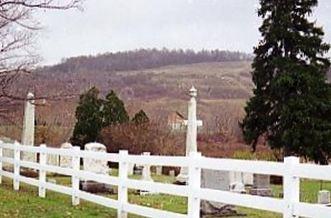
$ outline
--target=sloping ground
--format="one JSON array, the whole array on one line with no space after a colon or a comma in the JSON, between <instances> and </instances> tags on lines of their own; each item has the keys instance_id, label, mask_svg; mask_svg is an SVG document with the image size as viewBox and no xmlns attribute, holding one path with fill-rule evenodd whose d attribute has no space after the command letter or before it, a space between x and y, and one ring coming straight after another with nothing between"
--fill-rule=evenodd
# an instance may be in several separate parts
<instances>
[{"instance_id":1,"label":"sloping ground","mask_svg":"<svg viewBox=\"0 0 331 218\"><path fill-rule=\"evenodd\" d=\"M171 98L182 99L186 97L187 90L193 85L198 88L200 97L206 99L238 99L247 98L250 94L252 86L250 78L250 62L246 61L239 61L237 62L217 62L168 66L152 69L129 71L93 71L69 72L49 72L35 73L31 76L24 78L21 82L23 87L34 89L36 93L40 95L61 93L78 94L92 86L96 86L100 89L102 94L106 94L110 89L114 89L124 100L153 100L166 97Z\"/></svg>"},{"instance_id":2,"label":"sloping ground","mask_svg":"<svg viewBox=\"0 0 331 218\"><path fill-rule=\"evenodd\" d=\"M245 61L240 62L227 62L195 64L178 66L170 66L146 70L119 72L85 72L65 74L50 73L45 76L45 74L36 74L30 84L34 84L36 95L54 95L61 93L75 94L75 98L65 101L49 102L48 107L39 107L41 117L46 118L50 111L52 116L66 117L65 121L72 120L78 97L78 95L92 86L97 86L101 91L101 95L105 95L113 88L125 102L130 115L132 115L141 109L146 110L149 116L153 118L159 118L167 115L168 112L178 111L185 115L186 111L188 98L187 93L191 86L193 85L199 90L198 103L200 117L205 120L205 123L211 123L212 117L221 116L216 112L221 112L221 107L223 110L224 103L243 106L246 100L250 96L252 85L250 78L250 63Z\"/></svg>"},{"instance_id":3,"label":"sloping ground","mask_svg":"<svg viewBox=\"0 0 331 218\"><path fill-rule=\"evenodd\" d=\"M168 114L177 111L186 116L188 99L187 92L193 84L199 90L198 103L198 117L204 121L204 130L213 131L218 131L217 126L221 118L231 118L231 131L238 131L238 119L242 116L244 103L250 95L252 86L250 79L250 61L238 61L236 62L218 62L168 66L152 69L129 71L108 71L102 72L98 71L80 72L36 72L21 79L16 90L23 95L29 90L33 91L37 97L46 96L68 95L71 97L52 100L47 98L46 104L37 104L37 124L45 124L63 136L59 140L55 140L54 145L69 139L75 120L74 116L79 94L80 94L92 86L97 86L101 91L102 96L106 95L111 89L115 90L124 101L131 117L141 109L145 110L150 118L154 120L163 120L167 118ZM19 128L9 128L5 131L0 130L0 134L19 139L22 123L23 102L13 115Z\"/></svg>"},{"instance_id":4,"label":"sloping ground","mask_svg":"<svg viewBox=\"0 0 331 218\"><path fill-rule=\"evenodd\" d=\"M44 96L69 95L69 98L53 101L48 99L45 105L37 105L37 124L46 123L46 127L50 126L60 137L52 143L57 145L70 137L75 120L74 115L79 95L93 85L101 89L101 95L106 95L111 89L115 90L124 101L131 117L142 108L152 120L165 120L168 114L177 111L186 116L187 112L188 90L193 84L199 90L198 103L198 117L204 121L203 131L220 131L220 126L226 127L225 132L232 132L236 136L241 135L238 126L238 122L244 116L243 108L251 93L252 85L250 72L251 68L249 61L237 61L235 62L217 62L167 66L153 69L126 71L111 71L49 72L35 73L22 79L17 86L18 92L25 93L29 90L33 90L37 97ZM5 128L0 128L0 133L20 140L22 121L22 111L23 103L14 115L18 128L1 131Z\"/></svg>"}]
</instances>

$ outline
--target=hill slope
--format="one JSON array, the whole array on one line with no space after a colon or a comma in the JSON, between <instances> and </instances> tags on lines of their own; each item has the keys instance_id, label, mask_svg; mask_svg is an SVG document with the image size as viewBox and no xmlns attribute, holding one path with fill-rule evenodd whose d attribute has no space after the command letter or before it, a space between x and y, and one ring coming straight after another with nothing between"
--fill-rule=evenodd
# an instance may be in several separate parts
<instances>
[{"instance_id":1,"label":"hill slope","mask_svg":"<svg viewBox=\"0 0 331 218\"><path fill-rule=\"evenodd\" d=\"M160 119L164 120L171 112L177 111L186 116L188 99L187 92L193 84L199 90L198 103L198 115L204 122L204 130L217 130L220 122L226 122L236 130L230 130L237 132L238 120L242 113L242 109L246 100L250 95L252 84L250 80L250 61L241 61L229 62L222 62L202 63L182 65L173 65L150 69L129 71L81 72L76 73L68 72L35 72L32 75L21 80L23 93L28 89L33 90L37 97L44 96L51 96L61 94L74 94L75 98L65 99L58 101L47 101L46 105L38 107L38 122L51 124L55 122L67 127L70 130L74 123L74 113L78 100L78 95L92 86L97 86L101 91L101 95L105 96L113 88L125 102L128 111L131 116L139 110L143 108L152 119Z\"/></svg>"},{"instance_id":2,"label":"hill slope","mask_svg":"<svg viewBox=\"0 0 331 218\"><path fill-rule=\"evenodd\" d=\"M158 99L163 97L184 99L188 89L193 85L198 88L200 97L206 99L242 99L248 97L252 86L250 78L250 62L246 61L240 61L238 62L222 62L204 63L184 65L176 65L150 69L130 71L100 72L61 73L56 72L42 73L35 73L32 79L33 89L40 91L42 90L48 93L55 93L60 90L66 90L71 93L80 93L89 87L96 86L100 88L102 93L105 94L111 89L115 90L126 100L149 100Z\"/></svg>"},{"instance_id":3,"label":"hill slope","mask_svg":"<svg viewBox=\"0 0 331 218\"><path fill-rule=\"evenodd\" d=\"M171 51L139 50L134 52L107 54L91 57L84 57L70 58L58 65L40 68L31 74L21 78L14 88L16 92L23 96L29 91L34 92L37 98L45 96L61 96L60 100L53 101L48 97L45 105L37 105L37 124L45 125L44 130L53 129L59 137L51 143L55 145L66 140L70 137L75 120L74 114L80 94L94 85L99 88L103 97L112 89L124 100L127 109L131 117L142 108L151 119L166 122L167 116L176 111L187 117L187 111L188 91L193 84L198 90L198 116L204 123L203 130L207 132L220 132L240 137L241 133L238 124L244 114L243 108L251 93L253 85L251 81L251 61L249 55L234 52L204 51L196 53L189 51ZM23 110L23 102L21 106L13 115L17 122L17 127L8 134L8 130L0 129L0 134L5 131L7 136L20 139ZM331 70L328 75L331 79ZM138 57L139 61L134 60ZM62 97L67 95L71 97Z\"/></svg>"}]
</instances>

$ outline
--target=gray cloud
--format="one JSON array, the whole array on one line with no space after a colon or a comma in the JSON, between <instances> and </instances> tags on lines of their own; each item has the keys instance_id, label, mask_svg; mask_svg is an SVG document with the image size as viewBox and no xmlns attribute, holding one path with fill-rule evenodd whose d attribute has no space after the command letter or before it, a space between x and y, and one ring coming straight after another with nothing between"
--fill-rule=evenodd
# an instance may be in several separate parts
<instances>
[{"instance_id":1,"label":"gray cloud","mask_svg":"<svg viewBox=\"0 0 331 218\"><path fill-rule=\"evenodd\" d=\"M53 12L41 12L35 17L41 21L45 28L40 35L39 46L41 55L44 59L44 65L58 62L64 57L94 54L112 51L127 50L139 48L166 47L170 48L217 49L239 50L252 53L252 47L258 43L259 34L257 29L261 22L256 13L259 0L157 0L86 0L84 6L84 12L75 11ZM323 24L326 34L326 40L331 42L331 21L330 16L331 2L327 0L320 0L320 5L316 11L316 17L319 24Z\"/></svg>"}]
</instances>

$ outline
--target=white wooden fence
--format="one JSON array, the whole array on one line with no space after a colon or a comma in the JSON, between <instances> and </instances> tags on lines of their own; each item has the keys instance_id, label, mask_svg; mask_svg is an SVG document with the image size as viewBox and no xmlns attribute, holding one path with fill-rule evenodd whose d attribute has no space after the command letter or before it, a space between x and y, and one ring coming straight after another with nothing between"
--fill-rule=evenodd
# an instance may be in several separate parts
<instances>
[{"instance_id":1,"label":"white wooden fence","mask_svg":"<svg viewBox=\"0 0 331 218\"><path fill-rule=\"evenodd\" d=\"M177 156L151 156L129 155L127 151L120 151L119 154L81 151L79 148L71 149L46 148L45 144L39 147L23 146L16 144L0 143L0 183L2 176L12 178L14 190L19 190L20 182L39 187L39 197L46 197L46 190L51 190L72 196L72 205L78 205L81 198L108 207L117 209L119 217L126 217L128 213L138 214L146 217L169 218L181 217L198 218L200 214L200 200L207 200L280 213L286 218L303 216L304 217L331 218L331 208L322 205L300 202L299 198L300 192L299 187L301 178L307 178L319 180L331 180L331 168L327 166L320 166L309 164L300 164L297 157L287 157L283 163L275 162L234 160L202 157L199 153L191 153L189 157ZM223 170L276 175L283 176L284 180L283 188L284 198L280 199L242 194L204 188L200 188L201 169ZM155 165L189 167L189 186L184 186L128 179L128 163ZM180 214L132 204L128 203L128 188L188 197L188 214ZM91 158L119 163L119 177L91 173L80 169L80 158ZM79 190L79 180L91 180L102 183L118 186L118 201ZM51 154L72 156L72 168L63 168L46 164L46 157ZM46 182L46 172L52 172L72 176L72 187L67 187ZM26 152L40 153L40 163L29 162L20 160L21 151ZM30 178L20 175L20 167L37 169L39 173L39 179ZM3 149L14 149L14 158L2 157ZM6 162L14 165L14 172L4 171L2 165Z\"/></svg>"}]
</instances>

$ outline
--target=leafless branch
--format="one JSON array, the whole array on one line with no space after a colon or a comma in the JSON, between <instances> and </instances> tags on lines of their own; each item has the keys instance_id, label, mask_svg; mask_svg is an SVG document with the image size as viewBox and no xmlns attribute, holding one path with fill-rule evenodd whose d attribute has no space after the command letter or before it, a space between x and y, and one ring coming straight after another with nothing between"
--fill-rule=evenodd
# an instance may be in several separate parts
<instances>
[{"instance_id":1,"label":"leafless branch","mask_svg":"<svg viewBox=\"0 0 331 218\"><path fill-rule=\"evenodd\" d=\"M81 9L81 4L83 0L64 0L60 1L50 0L0 0L0 116L6 116L7 108L12 106L14 101L23 101L26 97L26 93L23 93L21 87L14 86L20 77L29 74L38 61L38 56L34 52L33 46L35 37L37 32L40 28L39 22L32 17L37 10L54 10ZM51 96L40 96L35 99L44 99L53 100L76 97L75 95L61 94Z\"/></svg>"}]
</instances>

